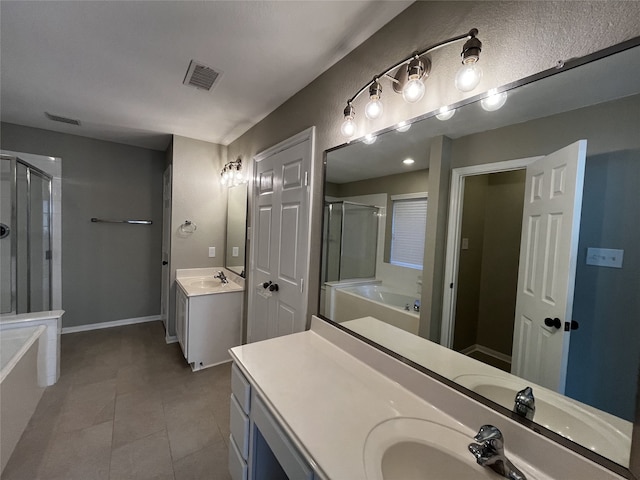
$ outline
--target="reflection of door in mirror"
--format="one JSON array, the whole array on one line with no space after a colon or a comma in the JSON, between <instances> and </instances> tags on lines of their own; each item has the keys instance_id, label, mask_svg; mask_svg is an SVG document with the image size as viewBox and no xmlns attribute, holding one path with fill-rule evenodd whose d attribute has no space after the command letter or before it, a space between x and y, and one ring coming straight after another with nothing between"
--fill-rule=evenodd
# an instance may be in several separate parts
<instances>
[{"instance_id":1,"label":"reflection of door in mirror","mask_svg":"<svg viewBox=\"0 0 640 480\"><path fill-rule=\"evenodd\" d=\"M247 184L241 184L228 188L227 228L225 260L225 267L243 277L245 276L245 256L246 234L247 194Z\"/></svg>"}]
</instances>

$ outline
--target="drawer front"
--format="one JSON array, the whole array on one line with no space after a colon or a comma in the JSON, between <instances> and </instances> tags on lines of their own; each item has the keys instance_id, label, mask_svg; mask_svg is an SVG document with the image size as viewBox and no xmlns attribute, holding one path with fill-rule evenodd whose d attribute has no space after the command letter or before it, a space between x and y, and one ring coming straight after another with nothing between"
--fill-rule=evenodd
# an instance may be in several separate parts
<instances>
[{"instance_id":1,"label":"drawer front","mask_svg":"<svg viewBox=\"0 0 640 480\"><path fill-rule=\"evenodd\" d=\"M232 480L247 480L248 476L248 470L246 462L243 460L238 451L232 437L230 437L229 448L229 470Z\"/></svg>"},{"instance_id":2,"label":"drawer front","mask_svg":"<svg viewBox=\"0 0 640 480\"><path fill-rule=\"evenodd\" d=\"M234 362L231 372L231 383L232 391L244 413L249 414L250 410L250 397L251 389L249 383L235 363Z\"/></svg>"},{"instance_id":3,"label":"drawer front","mask_svg":"<svg viewBox=\"0 0 640 480\"><path fill-rule=\"evenodd\" d=\"M243 411L234 394L231 394L230 411L230 427L231 435L243 459L248 459L249 443L249 418Z\"/></svg>"}]
</instances>

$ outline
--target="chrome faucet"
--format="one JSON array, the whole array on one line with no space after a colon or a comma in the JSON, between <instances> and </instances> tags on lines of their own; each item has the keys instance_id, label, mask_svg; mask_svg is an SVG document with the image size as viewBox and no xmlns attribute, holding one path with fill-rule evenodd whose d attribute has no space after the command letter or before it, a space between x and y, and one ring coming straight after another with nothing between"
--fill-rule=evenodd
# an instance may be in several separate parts
<instances>
[{"instance_id":1,"label":"chrome faucet","mask_svg":"<svg viewBox=\"0 0 640 480\"><path fill-rule=\"evenodd\" d=\"M511 480L526 480L525 475L512 464L506 457L504 451L504 442L502 434L499 429L491 425L483 425L473 440L480 443L471 443L468 447L469 450L476 458L477 463L482 466L491 468L500 475Z\"/></svg>"},{"instance_id":2,"label":"chrome faucet","mask_svg":"<svg viewBox=\"0 0 640 480\"><path fill-rule=\"evenodd\" d=\"M524 417L530 420L533 420L535 412L535 400L532 388L528 386L524 389L516 393L514 408L513 411L519 415Z\"/></svg>"},{"instance_id":3,"label":"chrome faucet","mask_svg":"<svg viewBox=\"0 0 640 480\"><path fill-rule=\"evenodd\" d=\"M221 283L224 284L228 284L229 282L229 281L223 271L218 271L217 275L214 276L214 278L216 278L220 279Z\"/></svg>"}]
</instances>

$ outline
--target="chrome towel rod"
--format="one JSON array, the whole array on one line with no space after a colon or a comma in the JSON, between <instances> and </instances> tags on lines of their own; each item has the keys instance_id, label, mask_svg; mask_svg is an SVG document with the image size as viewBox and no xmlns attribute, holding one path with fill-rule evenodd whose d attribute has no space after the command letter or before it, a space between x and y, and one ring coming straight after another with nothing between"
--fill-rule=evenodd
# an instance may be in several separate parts
<instances>
[{"instance_id":1,"label":"chrome towel rod","mask_svg":"<svg viewBox=\"0 0 640 480\"><path fill-rule=\"evenodd\" d=\"M91 222L112 223L122 223L133 224L146 225L150 225L152 224L152 220L112 220L95 218L91 218Z\"/></svg>"}]
</instances>

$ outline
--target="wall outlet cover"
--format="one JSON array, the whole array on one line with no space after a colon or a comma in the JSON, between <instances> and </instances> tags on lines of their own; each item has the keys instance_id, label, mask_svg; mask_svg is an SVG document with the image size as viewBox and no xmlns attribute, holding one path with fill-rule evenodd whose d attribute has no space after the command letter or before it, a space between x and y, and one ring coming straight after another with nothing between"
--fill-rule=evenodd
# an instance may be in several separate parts
<instances>
[{"instance_id":1,"label":"wall outlet cover","mask_svg":"<svg viewBox=\"0 0 640 480\"><path fill-rule=\"evenodd\" d=\"M239 255L239 247L232 247L232 257L238 257Z\"/></svg>"},{"instance_id":2,"label":"wall outlet cover","mask_svg":"<svg viewBox=\"0 0 640 480\"><path fill-rule=\"evenodd\" d=\"M211 257L211 258L216 256L215 249L217 248L213 247L209 247L208 256Z\"/></svg>"}]
</instances>

